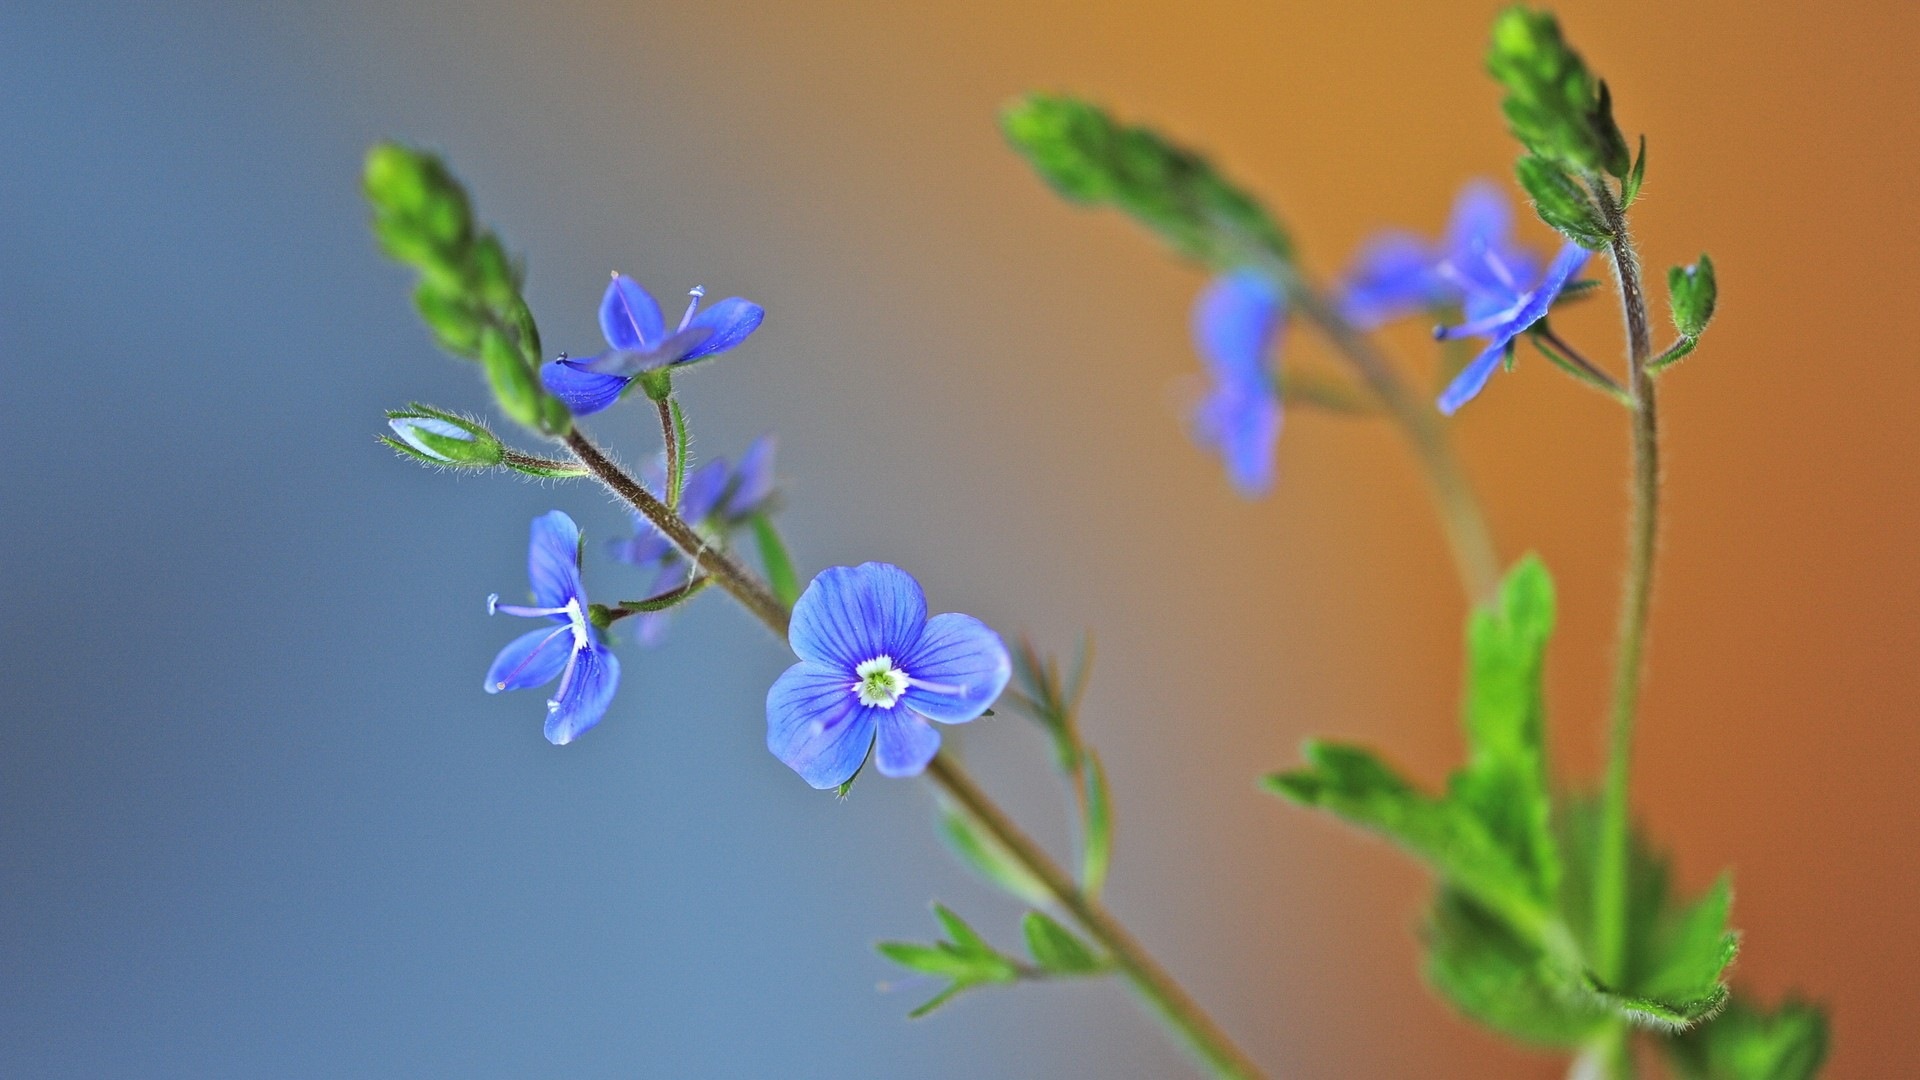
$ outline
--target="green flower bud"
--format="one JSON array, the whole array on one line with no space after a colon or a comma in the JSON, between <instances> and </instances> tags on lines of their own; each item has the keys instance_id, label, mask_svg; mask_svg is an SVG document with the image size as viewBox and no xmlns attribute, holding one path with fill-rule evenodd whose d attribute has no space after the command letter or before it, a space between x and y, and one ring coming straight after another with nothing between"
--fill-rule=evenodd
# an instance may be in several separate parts
<instances>
[{"instance_id":1,"label":"green flower bud","mask_svg":"<svg viewBox=\"0 0 1920 1080\"><path fill-rule=\"evenodd\" d=\"M501 465L505 456L505 449L497 437L479 423L416 404L413 409L388 412L388 423L397 438L384 438L386 443L402 453L433 464L460 468L486 468Z\"/></svg>"},{"instance_id":2,"label":"green flower bud","mask_svg":"<svg viewBox=\"0 0 1920 1080\"><path fill-rule=\"evenodd\" d=\"M1669 307L1673 322L1679 333L1686 338L1697 338L1709 323L1714 313L1717 300L1717 288L1713 264L1707 255L1702 254L1698 262L1691 266L1671 268L1668 275Z\"/></svg>"}]
</instances>

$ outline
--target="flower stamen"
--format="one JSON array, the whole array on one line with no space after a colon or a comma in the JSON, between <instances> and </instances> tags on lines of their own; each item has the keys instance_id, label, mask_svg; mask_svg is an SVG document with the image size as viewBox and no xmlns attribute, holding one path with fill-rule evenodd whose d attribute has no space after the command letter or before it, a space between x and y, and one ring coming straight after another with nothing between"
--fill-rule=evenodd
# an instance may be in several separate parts
<instances>
[{"instance_id":1,"label":"flower stamen","mask_svg":"<svg viewBox=\"0 0 1920 1080\"><path fill-rule=\"evenodd\" d=\"M850 688L857 696L862 705L890 709L894 707L912 682L905 672L895 667L890 656L883 655L862 663L856 667L855 674L860 678Z\"/></svg>"}]
</instances>

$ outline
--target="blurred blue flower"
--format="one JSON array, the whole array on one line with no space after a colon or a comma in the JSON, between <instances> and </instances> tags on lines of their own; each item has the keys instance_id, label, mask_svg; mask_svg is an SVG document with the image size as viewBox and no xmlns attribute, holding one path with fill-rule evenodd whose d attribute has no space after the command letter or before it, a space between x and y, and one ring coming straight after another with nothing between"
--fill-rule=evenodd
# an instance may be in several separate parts
<instances>
[{"instance_id":1,"label":"blurred blue flower","mask_svg":"<svg viewBox=\"0 0 1920 1080\"><path fill-rule=\"evenodd\" d=\"M899 777L919 774L937 753L942 737L927 721L962 724L981 715L1003 691L1011 674L1010 657L999 636L977 618L952 612L928 618L923 590L912 576L894 565L870 562L857 567L833 567L816 576L793 609L789 640L800 660L777 679L767 695L768 749L816 789L832 789L853 777L874 747L876 768L884 776Z\"/></svg>"},{"instance_id":2,"label":"blurred blue flower","mask_svg":"<svg viewBox=\"0 0 1920 1080\"><path fill-rule=\"evenodd\" d=\"M1577 244L1567 243L1533 286L1522 289L1505 264L1488 258L1475 271L1450 265L1450 270L1471 283L1465 297L1466 322L1457 326L1436 328L1436 339L1450 340L1468 336L1487 338L1488 348L1467 364L1438 398L1438 409L1449 416L1479 393L1502 360L1510 354L1513 340L1546 315L1553 303L1586 262L1589 253ZM1488 275L1484 281L1471 277L1474 272Z\"/></svg>"},{"instance_id":3,"label":"blurred blue flower","mask_svg":"<svg viewBox=\"0 0 1920 1080\"><path fill-rule=\"evenodd\" d=\"M1217 277L1198 297L1193 314L1193 335L1213 383L1194 411L1195 441L1221 455L1232 483L1243 496L1252 498L1271 490L1275 471L1274 454L1282 419L1277 383L1266 357L1277 349L1286 313L1283 294L1273 280L1253 270L1238 270Z\"/></svg>"},{"instance_id":4,"label":"blurred blue flower","mask_svg":"<svg viewBox=\"0 0 1920 1080\"><path fill-rule=\"evenodd\" d=\"M616 272L604 295L598 316L609 351L583 361L561 357L542 366L541 382L576 415L587 415L612 406L635 376L648 370L689 363L731 349L746 339L762 323L765 309L739 297L727 298L702 311L698 306L705 290L697 287L678 327L668 334L659 304L636 280Z\"/></svg>"},{"instance_id":5,"label":"blurred blue flower","mask_svg":"<svg viewBox=\"0 0 1920 1080\"><path fill-rule=\"evenodd\" d=\"M751 443L735 469L725 458L714 458L692 469L687 476L679 507L681 517L717 546L725 547L732 533L753 515L767 509L774 493L775 437L769 433ZM693 569L670 540L645 518L635 514L635 534L607 541L610 557L649 572L648 595L660 595L687 584ZM673 614L670 610L638 614L629 619L636 640L646 647L658 645ZM664 498L664 465L657 458L641 480L656 496Z\"/></svg>"},{"instance_id":6,"label":"blurred blue flower","mask_svg":"<svg viewBox=\"0 0 1920 1080\"><path fill-rule=\"evenodd\" d=\"M1453 303L1463 303L1477 288L1500 288L1503 281L1528 280L1538 272L1535 256L1511 243L1512 215L1509 203L1498 187L1484 180L1467 183L1456 199L1445 236L1438 245L1404 231L1387 231L1369 241L1344 277L1338 291L1338 303L1344 318L1358 329L1373 329L1393 319Z\"/></svg>"},{"instance_id":7,"label":"blurred blue flower","mask_svg":"<svg viewBox=\"0 0 1920 1080\"><path fill-rule=\"evenodd\" d=\"M485 689L490 693L540 686L559 678L559 686L548 703L545 737L554 745L564 745L598 723L608 707L619 680L619 662L600 642L587 614L589 605L580 578L581 533L569 515L556 510L532 520L528 560L534 606L502 605L496 593L488 599L489 614L500 612L530 618L543 618L559 625L534 630L510 642L497 656L485 677Z\"/></svg>"}]
</instances>

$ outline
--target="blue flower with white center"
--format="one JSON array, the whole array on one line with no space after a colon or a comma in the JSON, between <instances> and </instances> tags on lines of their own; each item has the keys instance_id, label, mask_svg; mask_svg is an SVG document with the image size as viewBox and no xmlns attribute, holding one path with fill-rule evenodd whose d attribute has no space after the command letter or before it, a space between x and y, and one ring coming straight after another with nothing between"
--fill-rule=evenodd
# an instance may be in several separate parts
<instances>
[{"instance_id":1,"label":"blue flower with white center","mask_svg":"<svg viewBox=\"0 0 1920 1080\"><path fill-rule=\"evenodd\" d=\"M1483 258L1477 266L1446 264L1446 271L1464 284L1466 322L1458 326L1436 328L1435 337L1441 341L1470 336L1487 338L1489 344L1483 352L1467 364L1438 398L1438 409L1449 416L1479 393L1502 360L1510 356L1514 339L1547 315L1555 300L1586 262L1589 252L1570 242L1561 249L1539 280L1531 286L1523 289L1509 267L1496 258Z\"/></svg>"},{"instance_id":2,"label":"blue flower with white center","mask_svg":"<svg viewBox=\"0 0 1920 1080\"><path fill-rule=\"evenodd\" d=\"M528 562L534 606L500 605L497 594L488 598L489 614L500 612L523 617L544 619L556 625L531 631L509 643L497 656L484 679L488 693L542 686L559 678L559 686L549 701L544 735L554 745L564 745L601 721L619 680L619 662L601 642L587 615L589 605L580 578L581 533L571 517L557 510L532 520Z\"/></svg>"},{"instance_id":3,"label":"blue flower with white center","mask_svg":"<svg viewBox=\"0 0 1920 1080\"><path fill-rule=\"evenodd\" d=\"M725 299L701 311L699 306L705 290L697 287L691 291L691 301L676 330L667 333L660 305L636 280L616 272L603 298L598 317L610 350L587 360L561 358L545 364L541 370L542 385L577 415L596 413L615 403L636 375L647 371L688 364L736 347L762 323L765 309L739 297Z\"/></svg>"},{"instance_id":4,"label":"blue flower with white center","mask_svg":"<svg viewBox=\"0 0 1920 1080\"><path fill-rule=\"evenodd\" d=\"M717 547L725 547L733 531L767 507L774 493L775 436L765 434L751 443L736 469L724 457L709 460L688 473L679 507L680 516ZM613 558L650 572L649 596L662 594L686 584L692 569L669 539L645 518L635 514L635 535L608 541L608 552ZM659 610L630 617L635 639L645 647L659 644L673 613ZM665 486L663 464L656 460L642 482L660 498Z\"/></svg>"},{"instance_id":5,"label":"blue flower with white center","mask_svg":"<svg viewBox=\"0 0 1920 1080\"><path fill-rule=\"evenodd\" d=\"M768 749L816 789L832 789L854 777L872 749L877 770L890 778L918 775L937 753L942 738L927 720L950 724L968 722L980 716L1004 690L1011 673L1010 657L998 634L971 615L948 613L928 618L923 591L915 578L896 566L871 562L859 566L829 568L816 576L794 606L788 640L800 660L777 679L767 695Z\"/></svg>"},{"instance_id":6,"label":"blue flower with white center","mask_svg":"<svg viewBox=\"0 0 1920 1080\"><path fill-rule=\"evenodd\" d=\"M1538 272L1535 256L1511 243L1512 212L1500 188L1483 180L1467 184L1456 199L1444 239L1437 245L1404 231L1387 231L1366 244L1339 287L1338 303L1344 319L1359 329L1373 329L1393 319L1461 301L1479 287L1499 288L1502 280L1528 280Z\"/></svg>"},{"instance_id":7,"label":"blue flower with white center","mask_svg":"<svg viewBox=\"0 0 1920 1080\"><path fill-rule=\"evenodd\" d=\"M1217 277L1198 298L1193 313L1193 335L1213 383L1194 411L1195 441L1221 455L1232 483L1242 495L1251 499L1269 491L1275 478L1275 450L1282 419L1277 383L1266 358L1277 349L1286 314L1283 295L1272 279L1251 270L1239 270Z\"/></svg>"}]
</instances>

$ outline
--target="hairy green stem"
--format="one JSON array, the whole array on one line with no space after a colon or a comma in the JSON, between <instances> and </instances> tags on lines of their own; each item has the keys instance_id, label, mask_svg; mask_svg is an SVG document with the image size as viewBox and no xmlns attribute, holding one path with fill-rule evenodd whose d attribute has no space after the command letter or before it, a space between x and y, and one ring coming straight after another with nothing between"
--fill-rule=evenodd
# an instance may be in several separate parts
<instances>
[{"instance_id":1,"label":"hairy green stem","mask_svg":"<svg viewBox=\"0 0 1920 1080\"><path fill-rule=\"evenodd\" d=\"M1501 566L1481 506L1451 446L1434 405L1414 395L1384 355L1325 300L1321 292L1288 263L1269 267L1279 276L1292 303L1306 319L1315 324L1348 361L1406 436L1423 468L1431 496L1440 515L1460 580L1470 602L1478 604L1494 598Z\"/></svg>"},{"instance_id":2,"label":"hairy green stem","mask_svg":"<svg viewBox=\"0 0 1920 1080\"><path fill-rule=\"evenodd\" d=\"M1108 954L1152 1010L1172 1028L1215 1076L1227 1080L1261 1080L1263 1074L1105 907L1082 891L1072 878L1004 813L951 756L943 751L930 763L924 776L984 828ZM765 626L784 640L788 633L789 611L762 582L723 554L711 549L683 519L629 476L576 427L564 440L575 456L611 492L631 505Z\"/></svg>"},{"instance_id":3,"label":"hairy green stem","mask_svg":"<svg viewBox=\"0 0 1920 1080\"><path fill-rule=\"evenodd\" d=\"M1649 368L1652 351L1646 300L1624 213L1605 179L1596 179L1590 185L1612 235L1611 253L1625 321L1629 356L1628 390L1632 400L1632 490L1626 567L1618 626L1616 666L1613 683L1607 771L1603 796L1600 843L1595 878L1595 957L1599 977L1616 986L1626 977L1630 823L1629 796L1631 749L1642 680L1657 547L1659 499L1659 453L1656 396ZM1608 1057L1611 1076L1632 1076L1630 1034L1623 1026L1619 1046Z\"/></svg>"}]
</instances>

